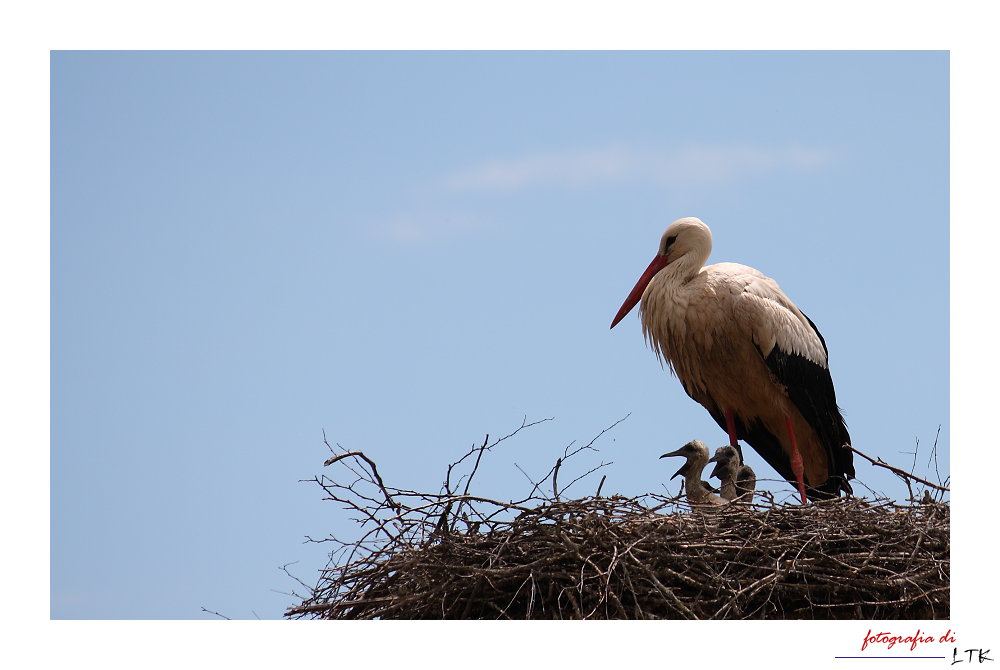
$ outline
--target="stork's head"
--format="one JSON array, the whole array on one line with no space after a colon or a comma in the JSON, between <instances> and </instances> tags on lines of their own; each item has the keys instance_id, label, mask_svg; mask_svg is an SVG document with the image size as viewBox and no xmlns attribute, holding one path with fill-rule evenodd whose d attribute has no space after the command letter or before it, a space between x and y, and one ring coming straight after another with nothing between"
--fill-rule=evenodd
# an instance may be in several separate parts
<instances>
[{"instance_id":1,"label":"stork's head","mask_svg":"<svg viewBox=\"0 0 1000 670\"><path fill-rule=\"evenodd\" d=\"M698 440L693 440L673 452L666 453L660 456L660 458L677 456L682 456L686 458L686 463L670 478L673 479L679 475L686 476L691 473L693 468L702 469L709 459L709 451L706 445Z\"/></svg>"},{"instance_id":2,"label":"stork's head","mask_svg":"<svg viewBox=\"0 0 1000 670\"><path fill-rule=\"evenodd\" d=\"M676 263L683 266L684 271L692 275L698 272L707 260L712 248L712 238L710 229L700 219L693 217L686 217L673 222L662 235L658 252L627 297L611 324L611 329L632 310L638 302L654 276L670 264Z\"/></svg>"},{"instance_id":3,"label":"stork's head","mask_svg":"<svg viewBox=\"0 0 1000 670\"><path fill-rule=\"evenodd\" d=\"M722 479L729 474L735 475L740 465L741 460L738 452L733 446L727 445L717 449L714 456L708 461L717 463L709 477Z\"/></svg>"}]
</instances>

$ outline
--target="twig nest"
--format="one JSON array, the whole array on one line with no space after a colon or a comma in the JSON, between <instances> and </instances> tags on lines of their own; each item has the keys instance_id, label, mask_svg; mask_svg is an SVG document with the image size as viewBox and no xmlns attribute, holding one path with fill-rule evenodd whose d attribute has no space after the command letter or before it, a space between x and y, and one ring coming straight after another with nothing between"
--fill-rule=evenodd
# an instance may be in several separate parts
<instances>
[{"instance_id":1,"label":"twig nest","mask_svg":"<svg viewBox=\"0 0 1000 670\"><path fill-rule=\"evenodd\" d=\"M530 509L520 506L507 508L495 501L466 504L462 516L442 523L443 507L404 510L375 542L344 544L310 596L287 612L286 616L340 619L400 618L405 619L945 619L949 618L950 510L946 502L901 506L890 502L848 498L800 506L727 505L708 514L694 510L679 499L651 495L636 499L620 497L549 501Z\"/></svg>"}]
</instances>

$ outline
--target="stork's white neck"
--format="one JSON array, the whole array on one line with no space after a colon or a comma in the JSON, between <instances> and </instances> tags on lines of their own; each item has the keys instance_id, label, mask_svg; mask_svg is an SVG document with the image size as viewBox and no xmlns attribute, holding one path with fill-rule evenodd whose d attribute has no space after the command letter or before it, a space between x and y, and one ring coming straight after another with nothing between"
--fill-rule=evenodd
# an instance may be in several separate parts
<instances>
[{"instance_id":1,"label":"stork's white neck","mask_svg":"<svg viewBox=\"0 0 1000 670\"><path fill-rule=\"evenodd\" d=\"M692 249L674 259L671 259L669 263L661 272L666 280L672 282L684 282L689 280L698 274L704 266L710 253L710 249L704 252L700 252Z\"/></svg>"}]
</instances>

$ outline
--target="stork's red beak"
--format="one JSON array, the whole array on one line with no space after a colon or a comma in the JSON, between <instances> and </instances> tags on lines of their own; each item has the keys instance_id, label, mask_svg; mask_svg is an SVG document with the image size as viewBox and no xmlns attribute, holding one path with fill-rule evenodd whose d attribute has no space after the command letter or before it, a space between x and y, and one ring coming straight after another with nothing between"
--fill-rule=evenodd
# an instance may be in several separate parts
<instances>
[{"instance_id":1,"label":"stork's red beak","mask_svg":"<svg viewBox=\"0 0 1000 670\"><path fill-rule=\"evenodd\" d=\"M649 265L636 284L622 305L611 324L611 329L626 316L631 311L641 298L645 289L654 276L664 267L668 264L668 256L664 255L657 255Z\"/></svg>"}]
</instances>

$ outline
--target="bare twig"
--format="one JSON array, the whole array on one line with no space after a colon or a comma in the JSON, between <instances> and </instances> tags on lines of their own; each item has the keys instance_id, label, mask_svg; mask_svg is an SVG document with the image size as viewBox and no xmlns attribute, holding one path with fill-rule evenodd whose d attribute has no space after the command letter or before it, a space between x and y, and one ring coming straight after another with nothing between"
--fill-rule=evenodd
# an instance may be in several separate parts
<instances>
[{"instance_id":1,"label":"bare twig","mask_svg":"<svg viewBox=\"0 0 1000 670\"><path fill-rule=\"evenodd\" d=\"M856 449L848 444L842 446L861 456L876 466L885 468L905 479L911 479L941 491L950 492L950 488L935 484L922 478L918 477L899 468L890 465L884 462L880 459L876 460Z\"/></svg>"},{"instance_id":2,"label":"bare twig","mask_svg":"<svg viewBox=\"0 0 1000 670\"><path fill-rule=\"evenodd\" d=\"M292 579L298 583L308 591L312 588L299 578L289 572L288 567L289 565L293 565L297 563L297 561L282 565L279 569L287 575L291 579Z\"/></svg>"},{"instance_id":3,"label":"bare twig","mask_svg":"<svg viewBox=\"0 0 1000 670\"><path fill-rule=\"evenodd\" d=\"M208 613L226 620L231 620L231 618L223 615L217 612L209 610L204 607L201 607L201 611Z\"/></svg>"},{"instance_id":4,"label":"bare twig","mask_svg":"<svg viewBox=\"0 0 1000 670\"><path fill-rule=\"evenodd\" d=\"M559 499L557 479L559 470L562 464L562 458L558 458L552 472L553 488L553 497L557 502Z\"/></svg>"},{"instance_id":5,"label":"bare twig","mask_svg":"<svg viewBox=\"0 0 1000 670\"><path fill-rule=\"evenodd\" d=\"M387 490L381 477L378 472L376 464L361 451L349 451L332 457L324 461L324 466L329 466L347 457L353 456L363 459L370 467L378 486L382 491L391 507L399 509Z\"/></svg>"}]
</instances>

